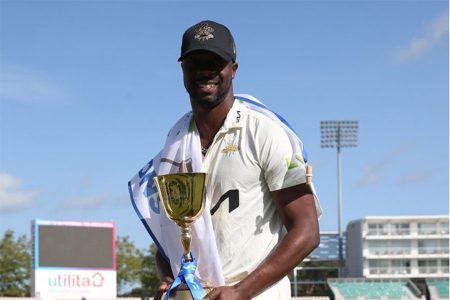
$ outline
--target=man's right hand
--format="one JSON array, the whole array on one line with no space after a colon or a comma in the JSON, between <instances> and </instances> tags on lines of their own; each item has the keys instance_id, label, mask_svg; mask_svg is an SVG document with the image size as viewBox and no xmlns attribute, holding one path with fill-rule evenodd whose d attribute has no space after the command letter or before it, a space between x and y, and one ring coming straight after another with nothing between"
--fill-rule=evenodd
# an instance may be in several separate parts
<instances>
[{"instance_id":1,"label":"man's right hand","mask_svg":"<svg viewBox=\"0 0 450 300\"><path fill-rule=\"evenodd\" d=\"M166 277L165 280L161 281L160 285L159 286L158 290L155 296L154 295L154 300L161 300L162 298L163 293L167 291L169 287L173 280L172 278L168 277Z\"/></svg>"},{"instance_id":2,"label":"man's right hand","mask_svg":"<svg viewBox=\"0 0 450 300\"><path fill-rule=\"evenodd\" d=\"M154 298L154 300L158 300L162 299L162 296L165 291L167 291L170 285L173 281L174 280L172 272L170 266L170 264L166 261L158 250L156 253L155 258L157 268L159 277L161 280L158 290Z\"/></svg>"}]
</instances>

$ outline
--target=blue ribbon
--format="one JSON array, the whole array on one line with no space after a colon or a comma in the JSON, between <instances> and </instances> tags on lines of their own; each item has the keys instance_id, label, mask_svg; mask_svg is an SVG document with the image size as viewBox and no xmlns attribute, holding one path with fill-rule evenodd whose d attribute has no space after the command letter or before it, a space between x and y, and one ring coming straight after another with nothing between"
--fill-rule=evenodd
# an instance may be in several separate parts
<instances>
[{"instance_id":1,"label":"blue ribbon","mask_svg":"<svg viewBox=\"0 0 450 300\"><path fill-rule=\"evenodd\" d=\"M183 282L186 283L194 300L199 300L203 299L205 293L203 288L199 280L195 275L195 270L196 272L197 265L195 257L191 254L192 261L186 261L184 255L181 259L181 266L180 271L178 275L172 283L169 288L164 299L168 300L171 292L174 289Z\"/></svg>"}]
</instances>

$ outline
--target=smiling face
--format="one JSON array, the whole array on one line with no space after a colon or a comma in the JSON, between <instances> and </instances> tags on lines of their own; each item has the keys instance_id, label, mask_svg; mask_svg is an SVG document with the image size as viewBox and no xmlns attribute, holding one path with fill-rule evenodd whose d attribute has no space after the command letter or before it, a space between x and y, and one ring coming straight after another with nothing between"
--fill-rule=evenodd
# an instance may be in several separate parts
<instances>
[{"instance_id":1,"label":"smiling face","mask_svg":"<svg viewBox=\"0 0 450 300\"><path fill-rule=\"evenodd\" d=\"M182 67L185 87L190 96L192 102L200 105L205 108L209 109L214 108L230 96L233 97L232 82L237 69L237 63L230 61L225 61L219 56L211 52L199 50L188 54L182 60Z\"/></svg>"}]
</instances>

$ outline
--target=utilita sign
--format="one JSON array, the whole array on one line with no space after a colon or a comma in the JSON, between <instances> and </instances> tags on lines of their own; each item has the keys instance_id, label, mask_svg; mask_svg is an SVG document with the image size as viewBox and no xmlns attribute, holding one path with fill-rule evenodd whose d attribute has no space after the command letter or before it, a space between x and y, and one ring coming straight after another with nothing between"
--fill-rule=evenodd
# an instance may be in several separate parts
<instances>
[{"instance_id":1,"label":"utilita sign","mask_svg":"<svg viewBox=\"0 0 450 300\"><path fill-rule=\"evenodd\" d=\"M35 281L35 297L43 299L80 299L84 298L89 299L116 299L116 271L88 271L74 270L70 271L58 270L46 270L40 269L35 271L36 280Z\"/></svg>"},{"instance_id":2,"label":"utilita sign","mask_svg":"<svg viewBox=\"0 0 450 300\"><path fill-rule=\"evenodd\" d=\"M62 300L67 299L115 299L117 286L116 279L115 231L115 224L111 222L83 222L34 220L32 224L33 258L32 289L32 296L38 298L49 300L54 299Z\"/></svg>"}]
</instances>

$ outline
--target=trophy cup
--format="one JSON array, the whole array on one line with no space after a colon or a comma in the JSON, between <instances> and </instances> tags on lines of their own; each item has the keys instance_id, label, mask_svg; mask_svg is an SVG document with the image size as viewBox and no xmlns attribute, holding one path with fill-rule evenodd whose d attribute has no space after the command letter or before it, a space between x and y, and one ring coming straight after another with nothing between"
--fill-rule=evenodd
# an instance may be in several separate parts
<instances>
[{"instance_id":1,"label":"trophy cup","mask_svg":"<svg viewBox=\"0 0 450 300\"><path fill-rule=\"evenodd\" d=\"M195 275L196 265L195 257L190 252L191 241L190 226L202 213L204 208L204 197L206 173L176 173L172 174L155 176L154 181L167 216L181 228L181 240L184 251L180 271L167 292L163 294L162 299L183 300L201 299L213 288L206 284L202 284Z\"/></svg>"}]
</instances>

